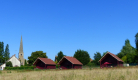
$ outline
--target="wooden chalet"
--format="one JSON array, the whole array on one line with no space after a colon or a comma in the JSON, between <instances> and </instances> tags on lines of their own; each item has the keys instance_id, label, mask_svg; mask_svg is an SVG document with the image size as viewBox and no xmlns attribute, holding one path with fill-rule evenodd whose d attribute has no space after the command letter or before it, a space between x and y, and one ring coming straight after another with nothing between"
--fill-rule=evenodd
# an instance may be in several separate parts
<instances>
[{"instance_id":1,"label":"wooden chalet","mask_svg":"<svg viewBox=\"0 0 138 80\"><path fill-rule=\"evenodd\" d=\"M33 64L35 66L37 67L35 68L42 69L56 69L56 64L54 63L55 62L50 59L46 58L37 58Z\"/></svg>"},{"instance_id":2,"label":"wooden chalet","mask_svg":"<svg viewBox=\"0 0 138 80\"><path fill-rule=\"evenodd\" d=\"M106 67L112 67L119 66L123 66L123 62L120 58L113 54L109 52L108 52L98 61L100 62L100 66L101 68Z\"/></svg>"},{"instance_id":3,"label":"wooden chalet","mask_svg":"<svg viewBox=\"0 0 138 80\"><path fill-rule=\"evenodd\" d=\"M60 65L60 68L65 69L82 69L82 66L83 64L75 58L74 57L64 56L59 62L58 64Z\"/></svg>"}]
</instances>

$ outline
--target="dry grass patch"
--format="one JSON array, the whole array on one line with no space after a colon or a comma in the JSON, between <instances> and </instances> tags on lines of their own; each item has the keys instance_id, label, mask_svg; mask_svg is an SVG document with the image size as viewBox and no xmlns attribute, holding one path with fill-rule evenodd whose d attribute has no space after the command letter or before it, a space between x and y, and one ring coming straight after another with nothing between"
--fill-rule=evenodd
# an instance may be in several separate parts
<instances>
[{"instance_id":1,"label":"dry grass patch","mask_svg":"<svg viewBox=\"0 0 138 80\"><path fill-rule=\"evenodd\" d=\"M11 73L9 73L6 71L2 71L0 74L0 80L137 80L138 78L138 68L111 68L113 69L109 68L111 69L86 69L70 70L50 70L34 71L22 71L24 72L18 71L11 71Z\"/></svg>"}]
</instances>

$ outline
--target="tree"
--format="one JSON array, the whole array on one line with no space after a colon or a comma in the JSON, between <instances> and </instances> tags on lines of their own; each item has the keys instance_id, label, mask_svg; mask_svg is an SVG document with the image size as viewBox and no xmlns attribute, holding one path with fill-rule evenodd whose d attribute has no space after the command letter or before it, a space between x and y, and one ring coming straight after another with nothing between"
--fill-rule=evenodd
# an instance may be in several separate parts
<instances>
[{"instance_id":1,"label":"tree","mask_svg":"<svg viewBox=\"0 0 138 80\"><path fill-rule=\"evenodd\" d=\"M124 55L121 59L126 63L127 61L127 57L125 56Z\"/></svg>"},{"instance_id":2,"label":"tree","mask_svg":"<svg viewBox=\"0 0 138 80\"><path fill-rule=\"evenodd\" d=\"M90 57L87 51L81 50L77 50L74 55L74 57L78 60L84 65L88 64L90 61Z\"/></svg>"},{"instance_id":3,"label":"tree","mask_svg":"<svg viewBox=\"0 0 138 80\"><path fill-rule=\"evenodd\" d=\"M135 42L136 46L135 55L136 53L135 59L138 64L138 32L135 36Z\"/></svg>"},{"instance_id":4,"label":"tree","mask_svg":"<svg viewBox=\"0 0 138 80\"><path fill-rule=\"evenodd\" d=\"M100 65L99 61L102 57L100 52L96 52L95 54L94 52L94 58L93 63L97 64L95 65Z\"/></svg>"},{"instance_id":5,"label":"tree","mask_svg":"<svg viewBox=\"0 0 138 80\"><path fill-rule=\"evenodd\" d=\"M0 42L0 63L4 63L4 55L3 57L4 53L4 43L2 42Z\"/></svg>"},{"instance_id":6,"label":"tree","mask_svg":"<svg viewBox=\"0 0 138 80\"><path fill-rule=\"evenodd\" d=\"M136 49L138 52L138 32L135 36L135 39Z\"/></svg>"},{"instance_id":7,"label":"tree","mask_svg":"<svg viewBox=\"0 0 138 80\"><path fill-rule=\"evenodd\" d=\"M25 60L25 66L28 66L26 59Z\"/></svg>"},{"instance_id":8,"label":"tree","mask_svg":"<svg viewBox=\"0 0 138 80\"><path fill-rule=\"evenodd\" d=\"M6 61L10 58L9 45L7 43L4 54L4 58Z\"/></svg>"},{"instance_id":9,"label":"tree","mask_svg":"<svg viewBox=\"0 0 138 80\"><path fill-rule=\"evenodd\" d=\"M134 57L135 59L135 50L130 44L130 42L127 38L125 41L125 46L122 47L121 52L116 55L120 58L126 59L128 59L124 61L127 63L134 63L135 61ZM125 56L127 57L124 57Z\"/></svg>"},{"instance_id":10,"label":"tree","mask_svg":"<svg viewBox=\"0 0 138 80\"><path fill-rule=\"evenodd\" d=\"M7 62L6 63L6 67L13 67L11 61Z\"/></svg>"},{"instance_id":11,"label":"tree","mask_svg":"<svg viewBox=\"0 0 138 80\"><path fill-rule=\"evenodd\" d=\"M62 51L60 51L59 53L58 51L57 62L59 62L64 56L64 55Z\"/></svg>"},{"instance_id":12,"label":"tree","mask_svg":"<svg viewBox=\"0 0 138 80\"><path fill-rule=\"evenodd\" d=\"M107 51L103 53L102 58L107 52L109 51Z\"/></svg>"},{"instance_id":13,"label":"tree","mask_svg":"<svg viewBox=\"0 0 138 80\"><path fill-rule=\"evenodd\" d=\"M28 63L29 66L33 65L34 61L39 57L43 58L47 58L46 53L45 53L42 51L35 51L37 52L32 52L30 57L28 57L28 61L29 65Z\"/></svg>"}]
</instances>

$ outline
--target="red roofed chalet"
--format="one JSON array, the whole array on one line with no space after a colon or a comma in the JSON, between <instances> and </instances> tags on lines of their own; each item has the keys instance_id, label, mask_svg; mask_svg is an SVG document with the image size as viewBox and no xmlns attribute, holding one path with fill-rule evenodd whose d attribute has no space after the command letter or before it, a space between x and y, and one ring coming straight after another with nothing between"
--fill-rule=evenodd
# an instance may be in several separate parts
<instances>
[{"instance_id":1,"label":"red roofed chalet","mask_svg":"<svg viewBox=\"0 0 138 80\"><path fill-rule=\"evenodd\" d=\"M71 68L76 69L82 69L82 66L83 64L75 58L74 57L64 56L59 62L58 64L60 65L60 68L65 69L73 69Z\"/></svg>"},{"instance_id":2,"label":"red roofed chalet","mask_svg":"<svg viewBox=\"0 0 138 80\"><path fill-rule=\"evenodd\" d=\"M32 64L36 66L36 68L41 69L56 69L56 64L54 63L55 62L50 59L46 58L37 58L35 62Z\"/></svg>"},{"instance_id":3,"label":"red roofed chalet","mask_svg":"<svg viewBox=\"0 0 138 80\"><path fill-rule=\"evenodd\" d=\"M108 52L99 60L101 69L102 67L106 67L117 66L118 65L119 66L123 66L123 62L120 58L113 54L109 52Z\"/></svg>"}]
</instances>

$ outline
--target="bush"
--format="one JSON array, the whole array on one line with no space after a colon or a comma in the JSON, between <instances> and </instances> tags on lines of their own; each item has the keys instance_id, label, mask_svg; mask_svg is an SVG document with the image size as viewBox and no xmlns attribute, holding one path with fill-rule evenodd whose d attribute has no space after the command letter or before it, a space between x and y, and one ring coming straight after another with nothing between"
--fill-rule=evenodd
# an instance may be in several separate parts
<instances>
[{"instance_id":1,"label":"bush","mask_svg":"<svg viewBox=\"0 0 138 80\"><path fill-rule=\"evenodd\" d=\"M13 67L11 61L7 62L6 61L6 66L9 67Z\"/></svg>"},{"instance_id":2,"label":"bush","mask_svg":"<svg viewBox=\"0 0 138 80\"><path fill-rule=\"evenodd\" d=\"M61 65L56 65L56 68L59 68L60 66Z\"/></svg>"},{"instance_id":3,"label":"bush","mask_svg":"<svg viewBox=\"0 0 138 80\"><path fill-rule=\"evenodd\" d=\"M25 70L26 68L26 70L30 69L34 69L34 66L22 66L20 67L5 67L5 70Z\"/></svg>"}]
</instances>

